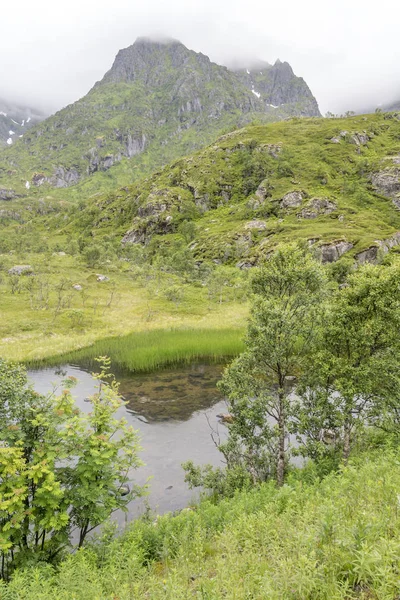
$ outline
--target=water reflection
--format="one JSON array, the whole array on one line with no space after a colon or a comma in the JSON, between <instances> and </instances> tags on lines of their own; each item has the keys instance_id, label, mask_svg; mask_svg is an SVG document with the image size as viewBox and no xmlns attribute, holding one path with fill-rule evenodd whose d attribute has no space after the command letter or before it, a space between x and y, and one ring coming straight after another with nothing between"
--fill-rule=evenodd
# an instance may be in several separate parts
<instances>
[{"instance_id":1,"label":"water reflection","mask_svg":"<svg viewBox=\"0 0 400 600\"><path fill-rule=\"evenodd\" d=\"M127 410L133 414L142 416L143 420L154 422L171 421L169 420L185 421L189 420L195 411L208 409L222 399L222 395L216 387L216 383L220 378L223 367L212 365L194 365L177 369L172 369L151 374L137 375L129 377L119 376L121 394L128 403Z\"/></svg>"}]
</instances>

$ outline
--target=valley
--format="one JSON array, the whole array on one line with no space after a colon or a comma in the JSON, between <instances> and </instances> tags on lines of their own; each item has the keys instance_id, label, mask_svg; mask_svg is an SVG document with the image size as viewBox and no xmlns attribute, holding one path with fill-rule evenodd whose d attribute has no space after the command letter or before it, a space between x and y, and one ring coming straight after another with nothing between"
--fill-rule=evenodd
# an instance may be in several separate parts
<instances>
[{"instance_id":1,"label":"valley","mask_svg":"<svg viewBox=\"0 0 400 600\"><path fill-rule=\"evenodd\" d=\"M400 115L397 104L373 113L323 117L311 89L287 62L249 59L238 68L226 68L174 39L141 38L118 52L111 67L86 95L51 116L0 100L0 600L93 600L265 598L273 600L397 600L399 587L400 285Z\"/></svg>"}]
</instances>

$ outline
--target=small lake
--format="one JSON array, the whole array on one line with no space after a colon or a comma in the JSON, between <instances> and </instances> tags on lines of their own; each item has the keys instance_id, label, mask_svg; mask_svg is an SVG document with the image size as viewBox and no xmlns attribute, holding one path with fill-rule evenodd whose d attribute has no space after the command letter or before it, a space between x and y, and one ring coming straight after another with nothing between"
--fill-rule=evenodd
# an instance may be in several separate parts
<instances>
[{"instance_id":1,"label":"small lake","mask_svg":"<svg viewBox=\"0 0 400 600\"><path fill-rule=\"evenodd\" d=\"M145 499L153 510L160 514L183 508L199 495L195 490L189 490L184 481L184 474L181 463L190 459L197 464L222 465L221 455L212 442L210 426L219 431L222 440L226 438L226 428L220 424L216 415L227 412L226 404L216 386L222 372L222 366L197 364L146 374L117 376L120 386L120 393L128 403L117 416L124 416L133 427L140 431L142 448L141 457L145 465L132 473L132 480L142 486L149 478L149 494ZM86 412L91 406L84 400L95 392L95 384L89 372L78 366L65 365L61 367L29 371L29 378L38 392L47 393L60 383L65 376L72 375L79 380L72 392L78 406ZM145 504L142 498L131 503L128 519L134 518L144 511Z\"/></svg>"}]
</instances>

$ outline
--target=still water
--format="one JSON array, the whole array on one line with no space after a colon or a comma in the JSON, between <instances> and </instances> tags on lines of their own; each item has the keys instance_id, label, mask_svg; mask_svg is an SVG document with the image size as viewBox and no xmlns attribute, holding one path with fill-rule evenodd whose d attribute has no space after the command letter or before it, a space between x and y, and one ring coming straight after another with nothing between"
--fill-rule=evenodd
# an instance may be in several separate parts
<instances>
[{"instance_id":1,"label":"still water","mask_svg":"<svg viewBox=\"0 0 400 600\"><path fill-rule=\"evenodd\" d=\"M149 480L149 493L145 501L159 514L185 507L198 496L195 491L189 490L185 482L181 463L190 459L197 464L211 463L216 466L221 465L221 456L211 440L211 427L219 432L222 440L226 438L226 428L220 424L216 415L227 412L226 405L216 386L222 371L222 366L196 364L143 375L118 376L121 394L128 403L118 416L124 416L133 427L140 431L142 450L141 457L145 465L132 473L132 481L141 485ZM72 390L77 404L83 410L89 410L91 405L84 400L95 391L95 384L89 372L78 366L66 365L58 369L46 369L30 371L29 376L36 390L41 393L47 393L60 384L65 375L74 375L80 383ZM145 509L143 498L133 502L130 508L128 519L134 518Z\"/></svg>"}]
</instances>

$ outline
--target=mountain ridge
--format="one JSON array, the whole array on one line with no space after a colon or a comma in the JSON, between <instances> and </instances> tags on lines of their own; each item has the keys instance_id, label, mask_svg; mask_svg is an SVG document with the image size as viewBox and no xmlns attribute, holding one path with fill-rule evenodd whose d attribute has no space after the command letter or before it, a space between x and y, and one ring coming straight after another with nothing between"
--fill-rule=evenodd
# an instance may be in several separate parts
<instances>
[{"instance_id":1,"label":"mountain ridge","mask_svg":"<svg viewBox=\"0 0 400 600\"><path fill-rule=\"evenodd\" d=\"M19 194L44 186L55 187L70 187L90 177L97 172L104 173L127 159L130 163L120 168L126 170L126 178L135 178L134 166L139 168L138 174L151 170L207 144L224 131L241 126L255 120L263 122L280 120L294 115L319 116L318 105L304 80L295 76L288 63L265 64L265 71L256 74L254 80L242 71L236 73L211 61L206 55L190 50L176 40L161 43L140 37L133 45L119 51L110 70L84 97L36 126L12 148L8 148L0 154L0 185L9 184ZM114 170L116 182L120 182L118 172Z\"/></svg>"}]
</instances>

